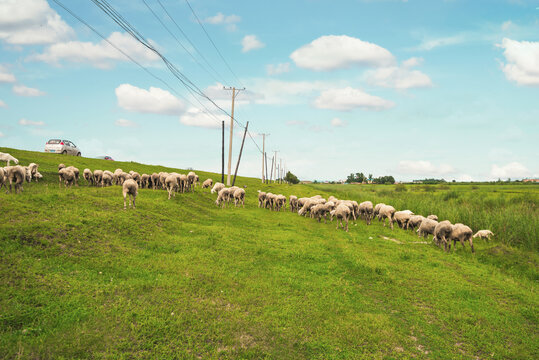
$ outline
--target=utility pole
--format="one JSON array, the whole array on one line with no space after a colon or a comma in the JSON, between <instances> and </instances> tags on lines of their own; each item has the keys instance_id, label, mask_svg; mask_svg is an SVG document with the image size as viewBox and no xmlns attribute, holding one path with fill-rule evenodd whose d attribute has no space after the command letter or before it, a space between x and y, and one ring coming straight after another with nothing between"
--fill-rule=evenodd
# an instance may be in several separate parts
<instances>
[{"instance_id":1,"label":"utility pole","mask_svg":"<svg viewBox=\"0 0 539 360\"><path fill-rule=\"evenodd\" d=\"M279 150L274 150L274 156L275 162L274 173L275 177L274 178L274 182L276 182L277 178L277 173L278 175L277 168L277 152L279 152Z\"/></svg>"},{"instance_id":2,"label":"utility pole","mask_svg":"<svg viewBox=\"0 0 539 360\"><path fill-rule=\"evenodd\" d=\"M222 121L222 164L221 183L225 184L224 183L224 163L225 159L224 150L224 121Z\"/></svg>"},{"instance_id":3,"label":"utility pole","mask_svg":"<svg viewBox=\"0 0 539 360\"><path fill-rule=\"evenodd\" d=\"M262 157L262 173L261 182L264 183L265 181L265 171L264 173L265 167L265 139L266 135L268 136L271 134L262 134L263 138L263 142ZM266 167L267 169L267 164Z\"/></svg>"},{"instance_id":4,"label":"utility pole","mask_svg":"<svg viewBox=\"0 0 539 360\"><path fill-rule=\"evenodd\" d=\"M249 122L247 121L243 137L239 155L237 165L235 170L234 177L232 182L232 186L234 186L238 170L241 158L243 148L245 139L247 133Z\"/></svg>"},{"instance_id":5,"label":"utility pole","mask_svg":"<svg viewBox=\"0 0 539 360\"><path fill-rule=\"evenodd\" d=\"M231 111L230 130L229 151L228 162L227 185L228 186L230 186L231 174L232 152L233 129L234 117L234 108L235 98L240 91L245 90L245 88L241 89L236 89L235 87L231 87L227 88L223 87L224 90L232 90L232 104Z\"/></svg>"},{"instance_id":6,"label":"utility pole","mask_svg":"<svg viewBox=\"0 0 539 360\"><path fill-rule=\"evenodd\" d=\"M267 184L268 182L268 174L267 159L267 155L264 151L265 168L265 180Z\"/></svg>"},{"instance_id":7,"label":"utility pole","mask_svg":"<svg viewBox=\"0 0 539 360\"><path fill-rule=\"evenodd\" d=\"M280 172L280 176L279 183L282 184L282 176L283 178L282 169L282 157L280 160L279 170Z\"/></svg>"}]
</instances>

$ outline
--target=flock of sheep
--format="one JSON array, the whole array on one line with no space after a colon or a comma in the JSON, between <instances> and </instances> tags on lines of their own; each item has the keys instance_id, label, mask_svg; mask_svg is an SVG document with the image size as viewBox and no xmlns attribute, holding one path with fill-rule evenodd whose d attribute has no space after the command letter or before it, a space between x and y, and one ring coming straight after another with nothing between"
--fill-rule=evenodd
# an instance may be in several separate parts
<instances>
[{"instance_id":1,"label":"flock of sheep","mask_svg":"<svg viewBox=\"0 0 539 360\"><path fill-rule=\"evenodd\" d=\"M326 200L320 195L299 198L293 194L288 197L290 211L296 212L301 216L310 216L326 223L328 215L332 222L334 217L338 220L337 225L348 231L348 224L351 219L357 224L357 218L363 219L369 226L375 216L386 226L386 219L393 231L394 223L403 229L415 230L419 236L427 238L429 234L433 236L433 242L447 251L459 241L464 246L468 241L474 253L473 238L477 237L487 239L494 235L490 230L481 230L474 234L470 227L461 223L453 224L447 220L438 222L438 217L434 215L424 216L415 214L409 210L396 211L393 206L380 203L374 206L370 200L359 203L353 200L341 200L331 196ZM134 171L124 172L121 168L113 171L83 169L83 177L89 185L102 187L116 185L121 185L125 210L127 197L129 196L129 206L135 208L135 201L139 188L158 189L168 190L168 200L177 193L193 191L199 181L199 177L193 171L186 174L162 172L142 175ZM7 166L0 169L0 188L9 181L9 193L14 182L16 193L21 193L24 180L29 182L42 178L36 163L32 163L27 166L18 165L18 160L6 153L0 153L0 160L7 161ZM235 206L245 206L245 190L236 186L228 187L218 181L214 186L212 178L202 182L202 189L213 187L210 193L217 193L216 205L223 207L233 201ZM277 211L286 210L287 199L285 195L268 193L258 190L258 207ZM78 186L79 168L58 164L59 184L64 183L65 187L70 187L74 184ZM16 162L15 166L8 165L11 161Z\"/></svg>"}]
</instances>

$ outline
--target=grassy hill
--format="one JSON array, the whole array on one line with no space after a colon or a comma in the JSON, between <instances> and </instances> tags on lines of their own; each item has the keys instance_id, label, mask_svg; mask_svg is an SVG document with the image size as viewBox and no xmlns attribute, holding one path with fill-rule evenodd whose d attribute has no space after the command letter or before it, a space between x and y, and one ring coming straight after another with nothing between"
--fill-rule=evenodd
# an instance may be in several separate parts
<instances>
[{"instance_id":1,"label":"grassy hill","mask_svg":"<svg viewBox=\"0 0 539 360\"><path fill-rule=\"evenodd\" d=\"M385 229L377 220L370 227L361 222L347 233L335 229L335 223L324 224L287 212L276 213L257 208L256 189L303 196L336 194L359 200L390 201L399 208L411 207L404 195L394 192L392 187L364 188L367 193L355 193L351 186L261 185L260 180L240 177L236 185L247 186L246 208L216 208L213 195L198 188L195 193L181 194L168 201L166 191L140 189L136 210L124 210L120 187L96 188L84 185L67 189L58 186L56 166L60 162L80 168L136 170L141 173L173 170L159 166L71 157L0 148L18 158L23 163L38 162L45 181L26 185L20 195L0 193L0 357L11 358L270 358L315 359L379 358L530 359L539 357L537 280L539 261L532 238L532 246L511 247L499 231L495 242L476 241L476 255L458 245L455 253L447 254L430 244L423 244L409 231ZM524 188L532 210L526 221L537 224L537 187ZM431 199L440 216L446 216L437 200L443 193L425 191L417 193L418 199ZM507 200L505 204L493 202L494 212L507 213L515 201ZM197 171L201 180L218 175ZM412 189L405 195L415 199ZM464 193L458 199L469 199Z\"/></svg>"}]
</instances>

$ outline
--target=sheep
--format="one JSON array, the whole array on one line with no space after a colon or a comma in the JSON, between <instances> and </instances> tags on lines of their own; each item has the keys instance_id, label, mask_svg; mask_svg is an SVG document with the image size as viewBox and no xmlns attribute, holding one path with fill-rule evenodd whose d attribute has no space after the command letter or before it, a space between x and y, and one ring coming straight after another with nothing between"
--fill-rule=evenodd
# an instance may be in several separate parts
<instances>
[{"instance_id":1,"label":"sheep","mask_svg":"<svg viewBox=\"0 0 539 360\"><path fill-rule=\"evenodd\" d=\"M120 168L118 168L114 171L113 176L113 181L114 185L121 185L120 182L119 177L122 172L123 174L123 170Z\"/></svg>"},{"instance_id":2,"label":"sheep","mask_svg":"<svg viewBox=\"0 0 539 360\"><path fill-rule=\"evenodd\" d=\"M224 208L226 204L228 197L228 188L223 187L223 188L220 189L218 193L218 196L215 202L217 206L221 206L220 205Z\"/></svg>"},{"instance_id":3,"label":"sheep","mask_svg":"<svg viewBox=\"0 0 539 360\"><path fill-rule=\"evenodd\" d=\"M334 208L335 207L335 203L331 201L329 201L323 204L318 204L314 205L311 209L311 217L319 219L318 220L318 222L320 222L322 217L324 218L324 223L326 223L327 222L326 215L331 212Z\"/></svg>"},{"instance_id":4,"label":"sheep","mask_svg":"<svg viewBox=\"0 0 539 360\"><path fill-rule=\"evenodd\" d=\"M167 172L159 172L159 180L162 189L166 189L166 187L165 183L166 177L170 174Z\"/></svg>"},{"instance_id":5,"label":"sheep","mask_svg":"<svg viewBox=\"0 0 539 360\"><path fill-rule=\"evenodd\" d=\"M9 193L13 192L12 191L12 185L14 182L15 192L18 193L23 192L23 183L26 176L26 172L23 166L18 165L14 166L8 166L3 169L4 171L5 181L9 181Z\"/></svg>"},{"instance_id":6,"label":"sheep","mask_svg":"<svg viewBox=\"0 0 539 360\"><path fill-rule=\"evenodd\" d=\"M395 212L394 217L395 221L397 222L398 226L404 229L407 227L408 222L413 214L414 213L409 210L402 210L404 211L399 211Z\"/></svg>"},{"instance_id":7,"label":"sheep","mask_svg":"<svg viewBox=\"0 0 539 360\"><path fill-rule=\"evenodd\" d=\"M435 244L437 244L440 249L442 244L443 244L446 251L448 250L448 244L450 249L449 238L450 237L452 230L452 224L447 220L445 220L438 223L435 228L433 240Z\"/></svg>"},{"instance_id":8,"label":"sheep","mask_svg":"<svg viewBox=\"0 0 539 360\"><path fill-rule=\"evenodd\" d=\"M62 163L61 162L58 166L58 171L59 171L64 168L66 167L66 165Z\"/></svg>"},{"instance_id":9,"label":"sheep","mask_svg":"<svg viewBox=\"0 0 539 360\"><path fill-rule=\"evenodd\" d=\"M207 188L211 188L213 184L213 180L210 178L206 179L202 184L202 188L204 189Z\"/></svg>"},{"instance_id":10,"label":"sheep","mask_svg":"<svg viewBox=\"0 0 539 360\"><path fill-rule=\"evenodd\" d=\"M177 176L173 174L169 174L166 178L165 181L165 185L168 192L168 199L170 199L172 194L173 194L174 198L177 192L179 188L178 180L178 176Z\"/></svg>"},{"instance_id":11,"label":"sheep","mask_svg":"<svg viewBox=\"0 0 539 360\"><path fill-rule=\"evenodd\" d=\"M199 176L197 175L195 175L194 183L195 187L198 186L199 182Z\"/></svg>"},{"instance_id":12,"label":"sheep","mask_svg":"<svg viewBox=\"0 0 539 360\"><path fill-rule=\"evenodd\" d=\"M373 217L374 209L373 205L371 201L364 201L359 204L359 213L361 217L361 218L365 220L367 225L370 225Z\"/></svg>"},{"instance_id":13,"label":"sheep","mask_svg":"<svg viewBox=\"0 0 539 360\"><path fill-rule=\"evenodd\" d=\"M158 174L154 172L150 177L151 179L152 185L152 189L157 189L160 184L159 183L159 174Z\"/></svg>"},{"instance_id":14,"label":"sheep","mask_svg":"<svg viewBox=\"0 0 539 360\"><path fill-rule=\"evenodd\" d=\"M187 187L187 191L191 191L191 189L194 193L194 185L196 177L196 174L192 171L187 174L188 182Z\"/></svg>"},{"instance_id":15,"label":"sheep","mask_svg":"<svg viewBox=\"0 0 539 360\"><path fill-rule=\"evenodd\" d=\"M410 227L413 231L414 229L419 227L424 219L426 219L421 215L412 215L408 221L407 224L406 229L410 229Z\"/></svg>"},{"instance_id":16,"label":"sheep","mask_svg":"<svg viewBox=\"0 0 539 360\"><path fill-rule=\"evenodd\" d=\"M302 197L297 200L297 210L299 213L299 211L310 198Z\"/></svg>"},{"instance_id":17,"label":"sheep","mask_svg":"<svg viewBox=\"0 0 539 360\"><path fill-rule=\"evenodd\" d=\"M62 168L58 173L64 184L67 189L68 185L70 188L75 182L76 177L74 171L68 168Z\"/></svg>"},{"instance_id":18,"label":"sheep","mask_svg":"<svg viewBox=\"0 0 539 360\"><path fill-rule=\"evenodd\" d=\"M94 177L92 172L90 169L86 168L83 171L83 176L86 181L87 181L88 185L93 185L94 181Z\"/></svg>"},{"instance_id":19,"label":"sheep","mask_svg":"<svg viewBox=\"0 0 539 360\"><path fill-rule=\"evenodd\" d=\"M383 220L384 228L386 225L386 219L389 219L389 223L392 231L394 229L393 225L394 219L395 210L392 206L388 205L384 205L380 208L378 216L379 220Z\"/></svg>"},{"instance_id":20,"label":"sheep","mask_svg":"<svg viewBox=\"0 0 539 360\"><path fill-rule=\"evenodd\" d=\"M373 213L373 217L378 217L378 220L381 221L380 217L378 216L381 208L386 205L383 203L378 203L374 208Z\"/></svg>"},{"instance_id":21,"label":"sheep","mask_svg":"<svg viewBox=\"0 0 539 360\"><path fill-rule=\"evenodd\" d=\"M270 192L268 192L267 194L266 192L265 202L265 206L263 207L271 209L273 211L275 208L277 199L277 195L274 194Z\"/></svg>"},{"instance_id":22,"label":"sheep","mask_svg":"<svg viewBox=\"0 0 539 360\"><path fill-rule=\"evenodd\" d=\"M331 202L336 203L340 200L335 197L331 195L330 197L329 195L328 201L333 201Z\"/></svg>"},{"instance_id":23,"label":"sheep","mask_svg":"<svg viewBox=\"0 0 539 360\"><path fill-rule=\"evenodd\" d=\"M137 172L133 171L132 173L130 172L131 177L132 175L133 180L135 180L139 186L140 188L141 182L141 175Z\"/></svg>"},{"instance_id":24,"label":"sheep","mask_svg":"<svg viewBox=\"0 0 539 360\"><path fill-rule=\"evenodd\" d=\"M25 174L25 178L26 182L30 183L32 179L32 175L31 171L28 166L23 166L23 169Z\"/></svg>"},{"instance_id":25,"label":"sheep","mask_svg":"<svg viewBox=\"0 0 539 360\"><path fill-rule=\"evenodd\" d=\"M19 163L18 159L17 159L8 153L4 153L0 152L0 161L6 161L7 165L5 166L9 167L10 166L10 162L13 161L17 166Z\"/></svg>"},{"instance_id":26,"label":"sheep","mask_svg":"<svg viewBox=\"0 0 539 360\"><path fill-rule=\"evenodd\" d=\"M94 184L94 185L98 186L102 185L103 170L94 170L93 174Z\"/></svg>"},{"instance_id":27,"label":"sheep","mask_svg":"<svg viewBox=\"0 0 539 360\"><path fill-rule=\"evenodd\" d=\"M28 166L29 173L30 171L31 178L35 179L37 183L37 179L36 174L38 173L38 169L39 165L35 163L31 162Z\"/></svg>"},{"instance_id":28,"label":"sheep","mask_svg":"<svg viewBox=\"0 0 539 360\"><path fill-rule=\"evenodd\" d=\"M264 192L260 190L258 190L258 206L259 208L264 206L266 196L266 192Z\"/></svg>"},{"instance_id":29,"label":"sheep","mask_svg":"<svg viewBox=\"0 0 539 360\"><path fill-rule=\"evenodd\" d=\"M113 184L113 174L109 171L105 171L103 172L102 181L102 187L108 186L112 186Z\"/></svg>"},{"instance_id":30,"label":"sheep","mask_svg":"<svg viewBox=\"0 0 539 360\"><path fill-rule=\"evenodd\" d=\"M307 214L308 211L310 215L311 208L316 205L318 204L322 204L326 203L325 199L318 198L312 199L314 198L308 198L304 203L304 204L300 210L298 211L298 215L302 216Z\"/></svg>"},{"instance_id":31,"label":"sheep","mask_svg":"<svg viewBox=\"0 0 539 360\"><path fill-rule=\"evenodd\" d=\"M122 173L118 175L118 181L120 185L124 185L123 184L126 180L133 179L130 173L122 172ZM138 190L138 187L137 188Z\"/></svg>"},{"instance_id":32,"label":"sheep","mask_svg":"<svg viewBox=\"0 0 539 360\"><path fill-rule=\"evenodd\" d=\"M65 169L71 170L74 174L74 182L77 187L78 185L79 173L79 169L73 166L69 166Z\"/></svg>"},{"instance_id":33,"label":"sheep","mask_svg":"<svg viewBox=\"0 0 539 360\"><path fill-rule=\"evenodd\" d=\"M298 209L298 197L294 195L290 195L289 197L290 211L292 212L296 212Z\"/></svg>"},{"instance_id":34,"label":"sheep","mask_svg":"<svg viewBox=\"0 0 539 360\"><path fill-rule=\"evenodd\" d=\"M233 194L234 200L234 204L236 207L239 202L244 208L245 193L245 191L243 188L239 188L235 190Z\"/></svg>"},{"instance_id":35,"label":"sheep","mask_svg":"<svg viewBox=\"0 0 539 360\"><path fill-rule=\"evenodd\" d=\"M226 186L223 183L217 182L213 187L211 191L212 195L214 193L220 193L218 192Z\"/></svg>"},{"instance_id":36,"label":"sheep","mask_svg":"<svg viewBox=\"0 0 539 360\"><path fill-rule=\"evenodd\" d=\"M438 221L438 216L436 215L430 214L432 215L428 215L427 218L433 220Z\"/></svg>"},{"instance_id":37,"label":"sheep","mask_svg":"<svg viewBox=\"0 0 539 360\"><path fill-rule=\"evenodd\" d=\"M131 208L131 199L132 201L132 206L134 210L136 208L135 203L136 196L138 195L138 184L132 179L127 179L123 182L122 187L122 192L124 200L124 210L126 210L126 198L128 194L130 203L129 205Z\"/></svg>"},{"instance_id":38,"label":"sheep","mask_svg":"<svg viewBox=\"0 0 539 360\"><path fill-rule=\"evenodd\" d=\"M344 228L342 221L344 220L346 224L346 232L348 232L348 220L350 215L350 211L349 207L343 204L339 205L335 208L335 210L330 211L331 218L336 217L338 221L337 222L337 229L339 228L339 224Z\"/></svg>"},{"instance_id":39,"label":"sheep","mask_svg":"<svg viewBox=\"0 0 539 360\"><path fill-rule=\"evenodd\" d=\"M493 232L489 230L479 230L473 236L473 238L477 238L476 237L483 239L490 240L490 236L494 236Z\"/></svg>"},{"instance_id":40,"label":"sheep","mask_svg":"<svg viewBox=\"0 0 539 360\"><path fill-rule=\"evenodd\" d=\"M0 190L5 184L6 178L4 168L0 167Z\"/></svg>"},{"instance_id":41,"label":"sheep","mask_svg":"<svg viewBox=\"0 0 539 360\"><path fill-rule=\"evenodd\" d=\"M285 209L286 211L286 198L284 195L280 194L276 196L275 201L276 211L280 211L282 207L284 211Z\"/></svg>"},{"instance_id":42,"label":"sheep","mask_svg":"<svg viewBox=\"0 0 539 360\"><path fill-rule=\"evenodd\" d=\"M183 193L188 189L188 176L184 174L180 174L179 183L181 190L182 194Z\"/></svg>"},{"instance_id":43,"label":"sheep","mask_svg":"<svg viewBox=\"0 0 539 360\"><path fill-rule=\"evenodd\" d=\"M435 220L429 219L424 217L419 226L418 230L417 228L418 237L424 236L422 237L427 238L429 234L434 235L434 233L435 229L438 224L439 223Z\"/></svg>"},{"instance_id":44,"label":"sheep","mask_svg":"<svg viewBox=\"0 0 539 360\"><path fill-rule=\"evenodd\" d=\"M61 162L58 166L58 171L62 170L62 169L66 168L66 165L62 163ZM59 187L61 186L62 180L63 182L62 176L59 176Z\"/></svg>"},{"instance_id":45,"label":"sheep","mask_svg":"<svg viewBox=\"0 0 539 360\"><path fill-rule=\"evenodd\" d=\"M470 243L472 253L475 252L473 244L473 232L469 226L460 223L458 223L452 226L452 230L449 236L448 241L453 240L453 249L455 249L456 242L459 241L462 245L464 249L466 241ZM449 250L451 249L451 245L449 242Z\"/></svg>"}]
</instances>

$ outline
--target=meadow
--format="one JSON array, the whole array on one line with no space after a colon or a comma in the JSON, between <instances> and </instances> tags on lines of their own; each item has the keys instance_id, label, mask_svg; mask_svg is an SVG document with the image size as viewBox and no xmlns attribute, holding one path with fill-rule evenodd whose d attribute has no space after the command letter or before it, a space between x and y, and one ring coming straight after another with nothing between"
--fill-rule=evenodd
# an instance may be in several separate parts
<instances>
[{"instance_id":1,"label":"meadow","mask_svg":"<svg viewBox=\"0 0 539 360\"><path fill-rule=\"evenodd\" d=\"M217 208L208 190L198 190L168 200L165 191L140 189L135 210L124 210L120 187L96 188L85 184L69 189L59 187L56 169L59 162L85 169L121 169L148 173L174 170L161 166L70 157L2 148L24 163L38 162L45 181L25 185L22 195L0 193L0 357L31 359L94 358L166 358L377 359L385 358L472 359L530 359L539 357L537 280L539 258L537 253L538 187L522 185L485 185L409 186L295 185L261 184L259 179L239 177L236 184L247 188L246 208ZM474 230L489 228L497 234L491 242L476 241L476 254L458 244L454 252L446 253L408 231L384 228L377 220L370 227L359 221L348 233L335 229L335 223L320 223L287 211L278 213L257 208L257 189L290 195L309 196L317 194L392 204L395 208L427 213L470 225ZM209 176L218 181L220 176L196 170L202 181Z\"/></svg>"}]
</instances>

